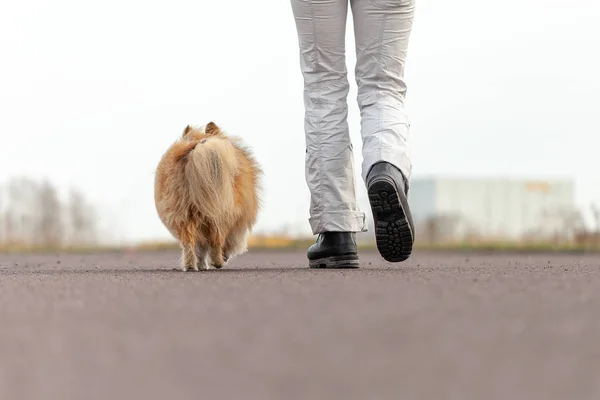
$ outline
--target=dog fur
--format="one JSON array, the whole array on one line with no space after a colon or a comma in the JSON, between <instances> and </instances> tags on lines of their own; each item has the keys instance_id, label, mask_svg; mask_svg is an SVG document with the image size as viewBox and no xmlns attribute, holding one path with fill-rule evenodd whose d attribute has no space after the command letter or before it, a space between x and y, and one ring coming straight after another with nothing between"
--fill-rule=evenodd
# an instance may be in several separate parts
<instances>
[{"instance_id":1,"label":"dog fur","mask_svg":"<svg viewBox=\"0 0 600 400\"><path fill-rule=\"evenodd\" d=\"M196 271L209 269L211 265L218 269L222 268L228 260L247 251L247 240L256 221L260 206L259 191L259 180L262 172L249 149L244 146L240 138L226 135L215 123L211 122L203 129L187 126L179 139L170 146L159 162L155 177L155 205L160 219L167 229L179 242L182 249L181 267L185 271Z\"/></svg>"}]
</instances>

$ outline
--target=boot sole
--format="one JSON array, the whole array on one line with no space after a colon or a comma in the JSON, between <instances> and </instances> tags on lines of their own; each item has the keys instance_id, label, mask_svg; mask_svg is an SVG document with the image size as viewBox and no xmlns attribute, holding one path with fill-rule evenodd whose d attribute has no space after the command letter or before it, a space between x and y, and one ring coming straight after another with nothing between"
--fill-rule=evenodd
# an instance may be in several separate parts
<instances>
[{"instance_id":1,"label":"boot sole","mask_svg":"<svg viewBox=\"0 0 600 400\"><path fill-rule=\"evenodd\" d=\"M395 184L387 179L382 178L373 182L368 189L368 194L373 215L375 222L375 232L377 248L382 257L389 262L401 262L407 260L412 252L414 239L412 230L406 216L406 213L400 200L398 194Z\"/></svg>"},{"instance_id":2,"label":"boot sole","mask_svg":"<svg viewBox=\"0 0 600 400\"><path fill-rule=\"evenodd\" d=\"M350 254L348 255L344 255L328 257L313 260L309 260L309 267L319 269L340 269L359 268L359 259L358 255L354 254Z\"/></svg>"}]
</instances>

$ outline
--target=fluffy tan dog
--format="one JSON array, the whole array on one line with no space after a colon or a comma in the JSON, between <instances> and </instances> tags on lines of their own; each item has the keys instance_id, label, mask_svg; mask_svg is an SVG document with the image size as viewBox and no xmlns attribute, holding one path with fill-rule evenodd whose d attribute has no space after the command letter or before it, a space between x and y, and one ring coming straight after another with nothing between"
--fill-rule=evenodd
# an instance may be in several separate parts
<instances>
[{"instance_id":1,"label":"fluffy tan dog","mask_svg":"<svg viewBox=\"0 0 600 400\"><path fill-rule=\"evenodd\" d=\"M171 145L158 164L155 179L155 204L160 219L173 236L179 241L182 248L182 267L184 271L204 269L209 269L208 256L214 268L221 268L231 258L247 251L247 243L248 237L256 220L260 204L258 194L261 171L249 150L243 146L241 139L227 135L211 121L203 130L187 126L178 140Z\"/></svg>"}]
</instances>

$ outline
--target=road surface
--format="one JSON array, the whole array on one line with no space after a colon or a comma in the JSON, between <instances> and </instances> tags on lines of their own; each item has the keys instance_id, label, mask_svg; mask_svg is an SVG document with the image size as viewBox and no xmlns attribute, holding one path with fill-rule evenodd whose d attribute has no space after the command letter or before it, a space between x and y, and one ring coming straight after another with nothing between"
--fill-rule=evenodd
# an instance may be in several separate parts
<instances>
[{"instance_id":1,"label":"road surface","mask_svg":"<svg viewBox=\"0 0 600 400\"><path fill-rule=\"evenodd\" d=\"M600 399L600 257L596 255L416 253L408 262L395 265L384 263L376 253L362 253L362 269L340 271L308 270L303 252L253 252L235 260L224 270L186 273L171 270L177 265L179 254L170 252L75 255L0 255L0 399L116 400L281 399L404 399L509 400Z\"/></svg>"}]
</instances>

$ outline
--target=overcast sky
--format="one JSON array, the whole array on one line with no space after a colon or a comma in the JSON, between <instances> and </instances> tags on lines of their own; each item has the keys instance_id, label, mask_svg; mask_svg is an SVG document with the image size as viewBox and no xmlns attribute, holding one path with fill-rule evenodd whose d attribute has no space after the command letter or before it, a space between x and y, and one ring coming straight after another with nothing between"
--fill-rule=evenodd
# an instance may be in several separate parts
<instances>
[{"instance_id":1,"label":"overcast sky","mask_svg":"<svg viewBox=\"0 0 600 400\"><path fill-rule=\"evenodd\" d=\"M213 120L231 134L240 135L252 146L265 172L265 205L257 229L273 229L287 222L308 232L308 193L304 179L304 147L302 85L294 20L288 0L171 1L165 2L103 0L95 3L70 0L0 0L0 182L16 175L50 178L62 187L74 185L83 189L104 214L102 224L115 227L115 238L132 240L170 237L156 216L153 200L154 171L159 158L187 124L203 124ZM592 158L600 153L600 3L596 0L506 0L499 2L476 0L417 0L416 17L407 60L408 106L412 123L411 142L414 177L439 174L569 177L576 179L578 203L600 200L600 163ZM361 149L353 70L354 58L352 24L349 20L347 38L349 79L353 85L349 97L351 134L357 150ZM359 179L361 154L356 151L356 172Z\"/></svg>"}]
</instances>

